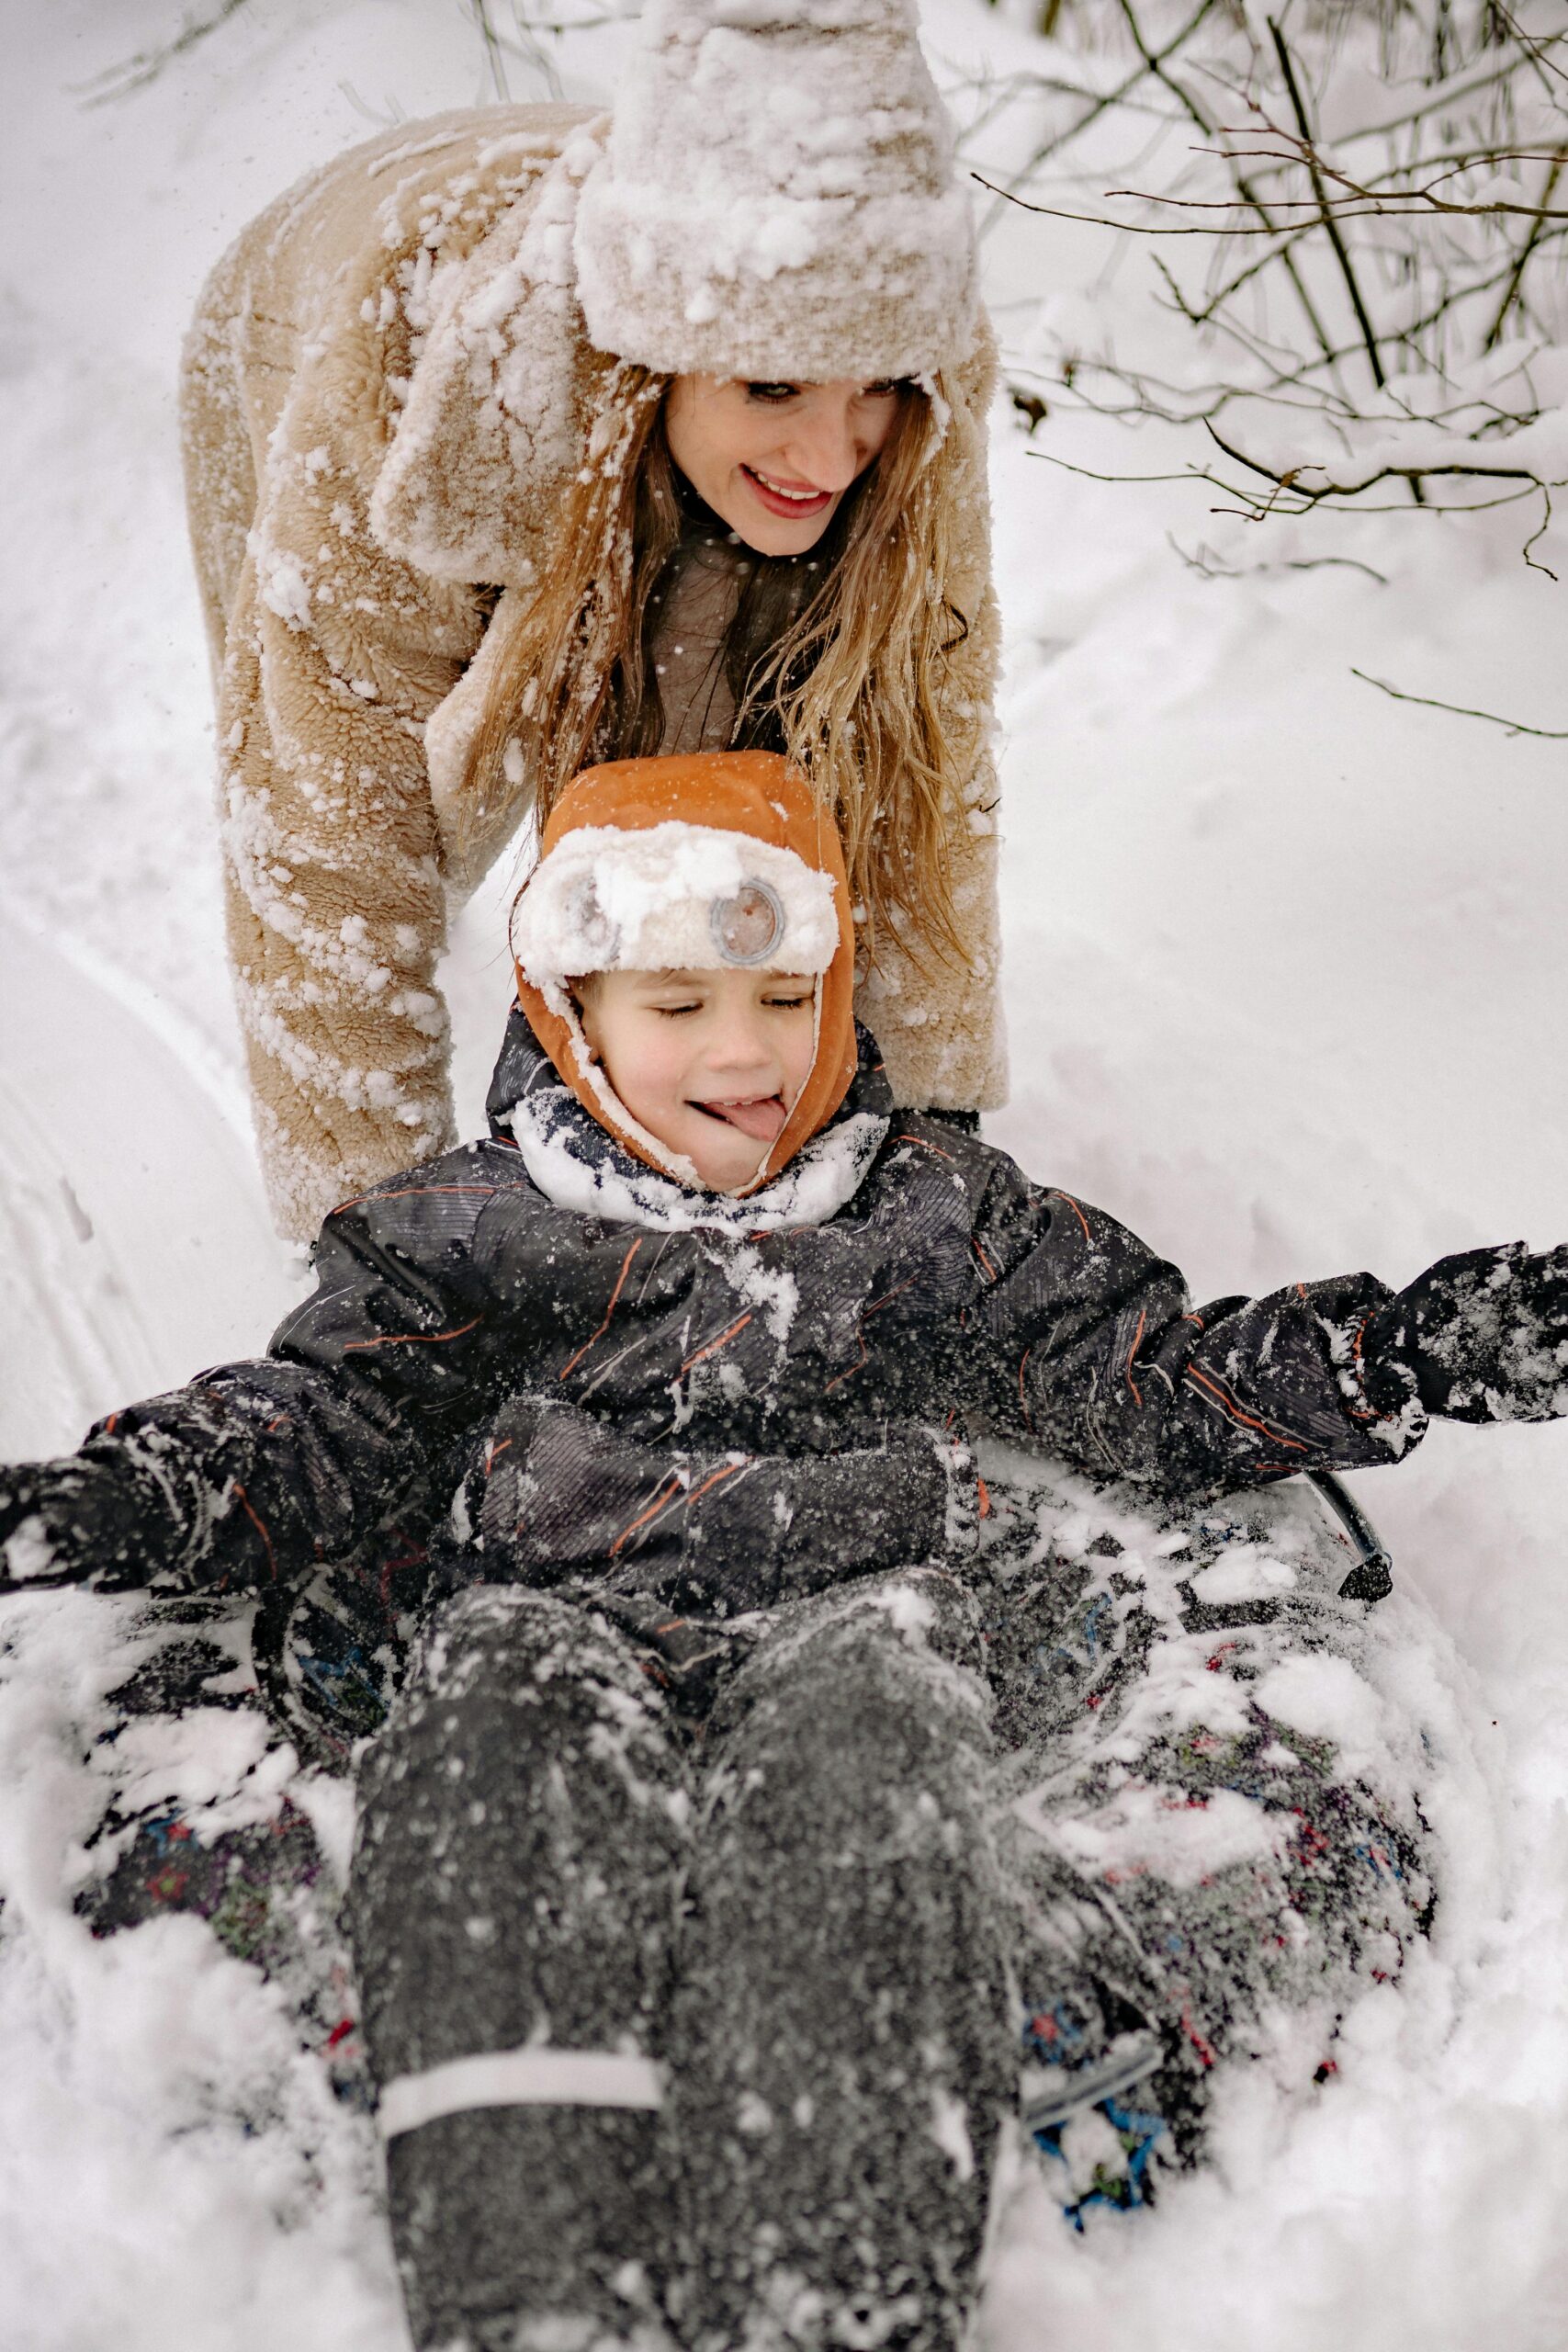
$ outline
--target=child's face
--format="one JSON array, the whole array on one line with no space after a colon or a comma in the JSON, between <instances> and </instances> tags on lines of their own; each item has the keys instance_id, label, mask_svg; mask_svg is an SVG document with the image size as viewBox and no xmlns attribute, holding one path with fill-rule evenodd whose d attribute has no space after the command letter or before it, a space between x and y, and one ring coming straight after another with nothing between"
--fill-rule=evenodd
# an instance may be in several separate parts
<instances>
[{"instance_id":1,"label":"child's face","mask_svg":"<svg viewBox=\"0 0 1568 2352\"><path fill-rule=\"evenodd\" d=\"M622 1103L637 1121L668 1148L689 1158L705 1184L723 1191L748 1183L782 1128L810 1072L815 1046L814 980L774 973L725 969L676 972L617 971L599 974L578 985L582 1028L592 1050Z\"/></svg>"}]
</instances>

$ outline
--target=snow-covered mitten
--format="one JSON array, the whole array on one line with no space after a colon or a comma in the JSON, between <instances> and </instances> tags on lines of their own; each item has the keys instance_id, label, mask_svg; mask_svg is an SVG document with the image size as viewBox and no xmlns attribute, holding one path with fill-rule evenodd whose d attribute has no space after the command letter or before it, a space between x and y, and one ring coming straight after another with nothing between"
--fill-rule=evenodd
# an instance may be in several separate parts
<instances>
[{"instance_id":1,"label":"snow-covered mitten","mask_svg":"<svg viewBox=\"0 0 1568 2352\"><path fill-rule=\"evenodd\" d=\"M1548 1419L1568 1414L1568 1244L1537 1255L1520 1242L1444 1257L1371 1317L1360 1335L1359 1351L1368 1397L1381 1412L1396 1413L1414 1397L1430 1414L1469 1421Z\"/></svg>"},{"instance_id":2,"label":"snow-covered mitten","mask_svg":"<svg viewBox=\"0 0 1568 2352\"><path fill-rule=\"evenodd\" d=\"M141 1586L175 1544L177 1532L167 1494L130 1451L96 1440L93 1450L54 1460L0 1467L0 1592L89 1581L101 1589Z\"/></svg>"}]
</instances>

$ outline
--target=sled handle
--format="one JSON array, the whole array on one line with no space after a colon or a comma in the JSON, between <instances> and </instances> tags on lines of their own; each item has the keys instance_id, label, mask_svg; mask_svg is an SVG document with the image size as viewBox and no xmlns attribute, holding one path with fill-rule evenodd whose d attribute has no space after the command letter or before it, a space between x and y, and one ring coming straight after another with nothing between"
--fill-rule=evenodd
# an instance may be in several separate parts
<instances>
[{"instance_id":1,"label":"sled handle","mask_svg":"<svg viewBox=\"0 0 1568 2352\"><path fill-rule=\"evenodd\" d=\"M1359 1556L1338 1588L1338 1596L1371 1604L1382 1600L1393 1590L1392 1560L1370 1519L1337 1475L1325 1469L1304 1474L1340 1524Z\"/></svg>"}]
</instances>

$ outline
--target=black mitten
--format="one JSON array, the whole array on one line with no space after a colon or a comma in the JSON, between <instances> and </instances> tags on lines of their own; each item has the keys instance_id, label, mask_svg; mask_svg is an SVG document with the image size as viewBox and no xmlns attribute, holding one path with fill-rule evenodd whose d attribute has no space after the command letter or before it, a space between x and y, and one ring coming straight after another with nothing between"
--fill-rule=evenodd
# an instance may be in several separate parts
<instances>
[{"instance_id":1,"label":"black mitten","mask_svg":"<svg viewBox=\"0 0 1568 2352\"><path fill-rule=\"evenodd\" d=\"M1518 1243L1443 1258L1372 1316L1361 1335L1360 1352L1368 1397L1380 1411L1394 1413L1414 1395L1429 1414L1470 1421L1548 1419L1568 1414L1568 1245L1537 1255Z\"/></svg>"},{"instance_id":2,"label":"black mitten","mask_svg":"<svg viewBox=\"0 0 1568 2352\"><path fill-rule=\"evenodd\" d=\"M886 1426L877 1442L829 1455L756 1456L635 1443L575 1406L524 1396L502 1408L453 1506L451 1538L438 1546L449 1582L472 1575L547 1582L617 1570L626 1589L682 1577L686 1610L716 1603L733 1611L769 1605L784 1591L975 1546L978 1484L969 1450L945 1435L906 1421Z\"/></svg>"},{"instance_id":3,"label":"black mitten","mask_svg":"<svg viewBox=\"0 0 1568 2352\"><path fill-rule=\"evenodd\" d=\"M160 1534L169 1535L169 1507L160 1489L124 1453L103 1453L0 1467L0 1591L91 1581L105 1588L143 1585Z\"/></svg>"}]
</instances>

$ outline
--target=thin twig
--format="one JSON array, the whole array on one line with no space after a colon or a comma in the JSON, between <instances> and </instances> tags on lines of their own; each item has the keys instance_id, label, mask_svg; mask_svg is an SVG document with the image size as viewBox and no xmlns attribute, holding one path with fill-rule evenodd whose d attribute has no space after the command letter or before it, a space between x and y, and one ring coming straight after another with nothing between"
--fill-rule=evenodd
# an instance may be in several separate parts
<instances>
[{"instance_id":1,"label":"thin twig","mask_svg":"<svg viewBox=\"0 0 1568 2352\"><path fill-rule=\"evenodd\" d=\"M1346 187L1346 195L1335 198L1320 184L1325 170L1314 149L1280 161L1305 165L1319 186L1312 198L1271 197L1269 202L1274 210L1312 211L1322 220L1445 217L1455 219L1523 218L1534 221L1568 220L1568 208L1528 204L1505 198L1472 203L1457 202L1433 193L1438 182L1385 192L1374 186L1361 187L1342 174L1329 173ZM1133 187L1115 187L1103 191L1107 199L1122 198L1190 211L1222 212L1241 209L1262 209L1255 197L1201 198L1168 195ZM1309 231L1318 221L1278 223L1265 216L1265 224L1280 235ZM1230 223L1213 223L1213 233L1219 235L1247 233ZM1455 171L1438 175L1451 178Z\"/></svg>"},{"instance_id":2,"label":"thin twig","mask_svg":"<svg viewBox=\"0 0 1568 2352\"><path fill-rule=\"evenodd\" d=\"M1410 481L1417 474L1432 478L1460 477L1517 481L1540 489L1547 486L1535 468L1506 464L1491 465L1459 459L1430 461L1406 466L1393 462L1384 463L1360 481L1344 482L1326 481L1319 491L1301 480L1303 473L1325 474L1328 469L1316 460L1281 470L1252 458L1224 440L1211 418L1203 418L1204 428L1224 454L1235 463L1302 498L1313 501L1324 496L1351 497L1384 480Z\"/></svg>"},{"instance_id":3,"label":"thin twig","mask_svg":"<svg viewBox=\"0 0 1568 2352\"><path fill-rule=\"evenodd\" d=\"M1266 496L1224 478L1208 468L1190 464L1181 471L1142 474L1108 472L1072 463L1051 451L1031 448L1024 453L1083 478L1116 485L1174 482L1203 483L1242 502L1247 519L1263 520L1275 515L1298 518L1320 507L1331 512L1423 514L1434 517L1493 511L1534 496L1542 486L1536 476L1495 475L1485 469L1447 469L1455 472L1477 472L1480 479L1517 481L1518 485L1495 496L1444 504L1428 503L1419 510L1366 500L1364 493L1385 479L1405 479L1393 468L1370 477L1364 484L1348 487L1330 483L1314 490L1295 480L1253 465L1252 469L1271 485ZM1238 509L1214 509L1223 513L1235 513Z\"/></svg>"},{"instance_id":4,"label":"thin twig","mask_svg":"<svg viewBox=\"0 0 1568 2352\"><path fill-rule=\"evenodd\" d=\"M1161 51L1151 55L1139 36L1134 34L1141 62L1137 70L1111 90L1093 99L1084 115L1056 138L1048 141L1032 156L1020 177L1035 169L1070 143L1106 111L1122 102L1151 71L1156 73L1165 58L1179 51L1210 13L1215 0L1201 0L1198 8Z\"/></svg>"},{"instance_id":5,"label":"thin twig","mask_svg":"<svg viewBox=\"0 0 1568 2352\"><path fill-rule=\"evenodd\" d=\"M1171 51L1156 55L1147 46L1131 0L1119 0L1122 15L1133 38L1150 72L1169 89L1195 126L1208 137L1216 136L1216 127L1190 90L1166 71L1166 58ZM1285 275L1298 300L1309 327L1332 371L1331 341L1292 255L1284 261ZM1277 232L1278 225L1247 177L1232 164L1233 178L1241 197L1264 229Z\"/></svg>"},{"instance_id":6,"label":"thin twig","mask_svg":"<svg viewBox=\"0 0 1568 2352\"><path fill-rule=\"evenodd\" d=\"M1323 568L1348 568L1361 572L1380 585L1388 585L1388 576L1359 560L1336 556L1269 561L1237 567L1223 565L1212 550L1201 546L1195 553L1189 553L1168 530L1165 535L1167 542L1184 563L1205 578L1239 579L1259 573L1285 571L1306 571Z\"/></svg>"},{"instance_id":7,"label":"thin twig","mask_svg":"<svg viewBox=\"0 0 1568 2352\"><path fill-rule=\"evenodd\" d=\"M1544 210L1532 223L1517 256L1501 302L1480 345L1483 352L1493 349L1500 339L1504 324L1517 296L1528 264L1541 237L1545 223ZM1556 188L1568 153L1560 152L1552 162L1542 190L1542 207L1548 206Z\"/></svg>"},{"instance_id":8,"label":"thin twig","mask_svg":"<svg viewBox=\"0 0 1568 2352\"><path fill-rule=\"evenodd\" d=\"M1418 99L1400 110L1335 136L1334 142L1339 148L1392 132L1428 119L1432 114L1449 111L1463 98L1520 70L1528 61L1524 55L1508 63L1493 50L1442 83L1427 85Z\"/></svg>"},{"instance_id":9,"label":"thin twig","mask_svg":"<svg viewBox=\"0 0 1568 2352\"><path fill-rule=\"evenodd\" d=\"M1548 54L1548 51L1562 39L1562 35L1552 36L1549 41L1542 43L1532 37L1503 4L1503 0L1492 0L1493 13L1538 67L1568 83L1568 74Z\"/></svg>"},{"instance_id":10,"label":"thin twig","mask_svg":"<svg viewBox=\"0 0 1568 2352\"><path fill-rule=\"evenodd\" d=\"M1323 177L1314 156L1307 166L1322 222L1337 258L1362 337L1373 379L1381 391L1386 383L1375 333L1344 240L1333 217ZM1267 21L1302 139L1310 146L1313 133L1291 56L1277 18L1270 17ZM1418 483L1412 486L1418 500L1421 495Z\"/></svg>"},{"instance_id":11,"label":"thin twig","mask_svg":"<svg viewBox=\"0 0 1568 2352\"><path fill-rule=\"evenodd\" d=\"M510 95L501 42L491 18L488 0L469 0L469 8L484 45L495 97L500 103L509 102Z\"/></svg>"},{"instance_id":12,"label":"thin twig","mask_svg":"<svg viewBox=\"0 0 1568 2352\"><path fill-rule=\"evenodd\" d=\"M163 46L140 52L96 76L87 84L75 85L85 94L82 103L91 107L112 102L153 81L173 62L218 29L247 4L249 0L220 0L216 9L207 17L187 19L179 33Z\"/></svg>"},{"instance_id":13,"label":"thin twig","mask_svg":"<svg viewBox=\"0 0 1568 2352\"><path fill-rule=\"evenodd\" d=\"M1541 521L1535 531L1525 541L1522 550L1524 560L1529 568L1540 570L1556 584L1559 575L1548 565L1537 560L1533 554L1533 548L1549 529L1552 521L1551 485L1543 481L1539 484L1543 501L1543 514Z\"/></svg>"},{"instance_id":14,"label":"thin twig","mask_svg":"<svg viewBox=\"0 0 1568 2352\"><path fill-rule=\"evenodd\" d=\"M1396 699L1438 709L1455 715L1468 716L1501 726L1512 736L1523 734L1549 740L1568 740L1568 729L1545 729L1480 709L1459 706L1436 698L1420 695L1398 688L1388 682L1362 672L1352 665L1351 674Z\"/></svg>"},{"instance_id":15,"label":"thin twig","mask_svg":"<svg viewBox=\"0 0 1568 2352\"><path fill-rule=\"evenodd\" d=\"M1319 220L1280 226L1265 222L1255 226L1235 222L1143 222L1053 206L1027 199L987 179L982 173L973 170L969 175L988 191L1024 209L1042 215L1146 238L1186 236L1237 238L1272 235L1295 241L1311 232ZM1335 225L1366 220L1431 219L1435 216L1468 219L1516 216L1535 220L1540 208L1500 200L1472 206L1445 203L1440 198L1393 201L1379 197L1365 201L1328 199L1328 220ZM1211 209L1200 199L1152 196L1141 190L1121 191L1142 201L1155 202L1183 209ZM1568 221L1568 210L1554 208L1544 215L1547 220ZM1213 209L1239 209L1239 199L1216 201Z\"/></svg>"}]
</instances>

